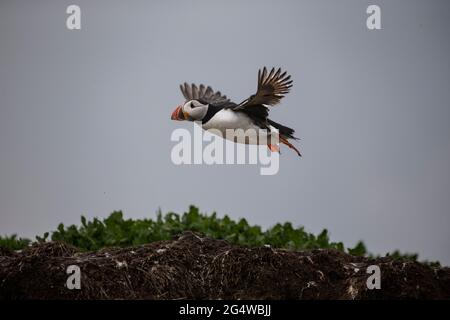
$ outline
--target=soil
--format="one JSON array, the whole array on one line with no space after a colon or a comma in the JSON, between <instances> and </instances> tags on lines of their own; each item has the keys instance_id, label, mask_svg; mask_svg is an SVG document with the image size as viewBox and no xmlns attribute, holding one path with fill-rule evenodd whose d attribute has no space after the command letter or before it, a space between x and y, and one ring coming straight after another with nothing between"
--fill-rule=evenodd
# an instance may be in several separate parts
<instances>
[{"instance_id":1,"label":"soil","mask_svg":"<svg viewBox=\"0 0 450 320\"><path fill-rule=\"evenodd\" d=\"M416 262L394 260L388 257L373 259L357 257L335 250L322 249L318 250L298 251L260 247L252 248L232 245L224 241L212 239L192 232L185 232L172 240L156 242L140 246L124 248L107 248L93 252L82 252L64 243L52 242L34 245L18 252L0 248L0 299L450 299L450 268L438 268ZM65 284L69 276L66 272L68 265L77 265L81 272L81 289L68 289ZM366 273L368 265L378 265L381 271L381 289L368 289L366 282L370 274Z\"/></svg>"}]
</instances>

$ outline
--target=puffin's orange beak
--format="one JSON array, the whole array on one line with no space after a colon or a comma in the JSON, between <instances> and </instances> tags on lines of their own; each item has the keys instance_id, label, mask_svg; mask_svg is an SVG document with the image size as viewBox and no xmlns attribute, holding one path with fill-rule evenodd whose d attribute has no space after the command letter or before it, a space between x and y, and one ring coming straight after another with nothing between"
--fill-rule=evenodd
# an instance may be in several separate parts
<instances>
[{"instance_id":1,"label":"puffin's orange beak","mask_svg":"<svg viewBox=\"0 0 450 320\"><path fill-rule=\"evenodd\" d=\"M182 110L182 105L178 106L177 107L173 112L171 116L171 120L175 120L180 121L186 120L186 118Z\"/></svg>"}]
</instances>

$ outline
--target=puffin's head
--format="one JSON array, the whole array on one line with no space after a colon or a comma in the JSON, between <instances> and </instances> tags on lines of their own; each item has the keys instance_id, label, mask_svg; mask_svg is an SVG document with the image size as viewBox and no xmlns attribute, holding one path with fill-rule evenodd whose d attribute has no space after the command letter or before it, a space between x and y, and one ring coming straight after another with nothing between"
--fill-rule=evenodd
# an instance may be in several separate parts
<instances>
[{"instance_id":1,"label":"puffin's head","mask_svg":"<svg viewBox=\"0 0 450 320\"><path fill-rule=\"evenodd\" d=\"M181 121L185 120L194 121L201 121L205 116L208 110L209 105L205 102L200 100L191 100L186 102L182 105L177 106L171 115L171 119Z\"/></svg>"}]
</instances>

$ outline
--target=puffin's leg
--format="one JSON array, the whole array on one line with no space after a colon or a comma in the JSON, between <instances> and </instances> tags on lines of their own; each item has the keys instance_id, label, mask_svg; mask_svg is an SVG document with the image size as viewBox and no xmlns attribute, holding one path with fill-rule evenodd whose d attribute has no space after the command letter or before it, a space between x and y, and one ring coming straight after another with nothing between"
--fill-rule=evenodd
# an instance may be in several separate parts
<instances>
[{"instance_id":1,"label":"puffin's leg","mask_svg":"<svg viewBox=\"0 0 450 320\"><path fill-rule=\"evenodd\" d=\"M300 157L301 157L301 154L299 150L286 139L280 135L280 142L286 145L290 148L295 150Z\"/></svg>"},{"instance_id":2,"label":"puffin's leg","mask_svg":"<svg viewBox=\"0 0 450 320\"><path fill-rule=\"evenodd\" d=\"M277 145L268 143L267 145L271 152L276 152L280 153L280 149L278 145L277 147Z\"/></svg>"}]
</instances>

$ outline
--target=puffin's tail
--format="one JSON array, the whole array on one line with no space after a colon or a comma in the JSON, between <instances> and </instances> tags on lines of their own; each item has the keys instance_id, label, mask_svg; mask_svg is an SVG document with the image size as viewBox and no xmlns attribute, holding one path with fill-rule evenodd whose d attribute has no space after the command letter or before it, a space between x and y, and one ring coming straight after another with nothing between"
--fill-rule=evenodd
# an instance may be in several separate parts
<instances>
[{"instance_id":1,"label":"puffin's tail","mask_svg":"<svg viewBox=\"0 0 450 320\"><path fill-rule=\"evenodd\" d=\"M280 142L286 145L290 148L295 150L297 154L301 157L301 154L299 150L286 139L290 139L299 140L299 138L298 138L293 135L295 131L294 129L284 126L269 119L267 119L269 124L279 130L279 138Z\"/></svg>"},{"instance_id":2,"label":"puffin's tail","mask_svg":"<svg viewBox=\"0 0 450 320\"><path fill-rule=\"evenodd\" d=\"M289 139L299 140L299 138L297 138L294 136L293 135L295 132L295 130L291 128L284 126L269 119L267 119L269 124L279 130L279 134Z\"/></svg>"}]
</instances>

